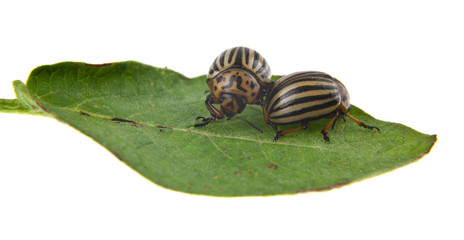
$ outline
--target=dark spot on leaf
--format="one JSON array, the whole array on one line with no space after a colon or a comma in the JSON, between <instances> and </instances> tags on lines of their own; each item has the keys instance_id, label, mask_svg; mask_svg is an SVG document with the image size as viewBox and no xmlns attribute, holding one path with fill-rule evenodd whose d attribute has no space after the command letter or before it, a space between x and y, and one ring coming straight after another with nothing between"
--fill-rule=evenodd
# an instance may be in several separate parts
<instances>
[{"instance_id":1,"label":"dark spot on leaf","mask_svg":"<svg viewBox=\"0 0 464 240\"><path fill-rule=\"evenodd\" d=\"M210 189L211 187L212 186L206 185L205 184L204 188Z\"/></svg>"},{"instance_id":2,"label":"dark spot on leaf","mask_svg":"<svg viewBox=\"0 0 464 240\"><path fill-rule=\"evenodd\" d=\"M44 107L37 101L34 102L43 110L48 113L51 113L48 109Z\"/></svg>"},{"instance_id":3,"label":"dark spot on leaf","mask_svg":"<svg viewBox=\"0 0 464 240\"><path fill-rule=\"evenodd\" d=\"M215 176L212 178L217 179L218 179L218 176Z\"/></svg>"},{"instance_id":4,"label":"dark spot on leaf","mask_svg":"<svg viewBox=\"0 0 464 240\"><path fill-rule=\"evenodd\" d=\"M159 129L159 132L163 132L163 130L161 129Z\"/></svg>"},{"instance_id":5,"label":"dark spot on leaf","mask_svg":"<svg viewBox=\"0 0 464 240\"><path fill-rule=\"evenodd\" d=\"M279 167L278 166L274 164L268 164L267 163L266 168L271 168L275 170Z\"/></svg>"},{"instance_id":6,"label":"dark spot on leaf","mask_svg":"<svg viewBox=\"0 0 464 240\"><path fill-rule=\"evenodd\" d=\"M243 173L240 171L236 171L235 174L237 175L241 175Z\"/></svg>"},{"instance_id":7,"label":"dark spot on leaf","mask_svg":"<svg viewBox=\"0 0 464 240\"><path fill-rule=\"evenodd\" d=\"M114 151L110 151L117 159L123 162L124 162L123 158L116 152Z\"/></svg>"},{"instance_id":8,"label":"dark spot on leaf","mask_svg":"<svg viewBox=\"0 0 464 240\"><path fill-rule=\"evenodd\" d=\"M344 163L343 161L343 165L346 166L347 164L346 160Z\"/></svg>"},{"instance_id":9,"label":"dark spot on leaf","mask_svg":"<svg viewBox=\"0 0 464 240\"><path fill-rule=\"evenodd\" d=\"M254 174L254 172L252 171L248 171L249 174Z\"/></svg>"},{"instance_id":10,"label":"dark spot on leaf","mask_svg":"<svg viewBox=\"0 0 464 240\"><path fill-rule=\"evenodd\" d=\"M111 66L113 63L109 63L97 64L93 64L85 63L86 66L97 67Z\"/></svg>"},{"instance_id":11,"label":"dark spot on leaf","mask_svg":"<svg viewBox=\"0 0 464 240\"><path fill-rule=\"evenodd\" d=\"M136 124L136 122L134 121L121 118L112 118L111 121L114 121L119 123L123 122L121 123L130 123L135 126Z\"/></svg>"},{"instance_id":12,"label":"dark spot on leaf","mask_svg":"<svg viewBox=\"0 0 464 240\"><path fill-rule=\"evenodd\" d=\"M133 121L125 119L119 118L113 118L110 120L118 122L133 122Z\"/></svg>"},{"instance_id":13,"label":"dark spot on leaf","mask_svg":"<svg viewBox=\"0 0 464 240\"><path fill-rule=\"evenodd\" d=\"M195 185L193 183L189 183L188 185L189 187L193 187Z\"/></svg>"},{"instance_id":14,"label":"dark spot on leaf","mask_svg":"<svg viewBox=\"0 0 464 240\"><path fill-rule=\"evenodd\" d=\"M80 114L84 116L90 116L88 113L81 111L80 110Z\"/></svg>"},{"instance_id":15,"label":"dark spot on leaf","mask_svg":"<svg viewBox=\"0 0 464 240\"><path fill-rule=\"evenodd\" d=\"M172 127L160 125L155 125L156 128L161 128L168 129L172 129Z\"/></svg>"}]
</instances>

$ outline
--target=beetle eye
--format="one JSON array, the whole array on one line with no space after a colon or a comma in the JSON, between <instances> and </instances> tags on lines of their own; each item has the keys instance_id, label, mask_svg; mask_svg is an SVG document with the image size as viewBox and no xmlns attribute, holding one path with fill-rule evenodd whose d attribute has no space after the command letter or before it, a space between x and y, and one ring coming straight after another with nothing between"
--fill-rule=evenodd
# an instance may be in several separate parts
<instances>
[{"instance_id":1,"label":"beetle eye","mask_svg":"<svg viewBox=\"0 0 464 240\"><path fill-rule=\"evenodd\" d=\"M246 105L246 101L245 98L239 97L237 97L236 100L238 107L238 113L242 112Z\"/></svg>"}]
</instances>

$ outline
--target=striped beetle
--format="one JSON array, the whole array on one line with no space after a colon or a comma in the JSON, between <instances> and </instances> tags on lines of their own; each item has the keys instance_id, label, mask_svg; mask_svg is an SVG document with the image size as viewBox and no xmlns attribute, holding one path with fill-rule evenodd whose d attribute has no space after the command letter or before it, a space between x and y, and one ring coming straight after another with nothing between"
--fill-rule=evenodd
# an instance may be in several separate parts
<instances>
[{"instance_id":1,"label":"striped beetle","mask_svg":"<svg viewBox=\"0 0 464 240\"><path fill-rule=\"evenodd\" d=\"M327 134L330 127L333 129L338 119L346 117L350 118L360 126L371 130L375 129L380 132L380 129L374 126L370 126L360 121L348 113L350 109L350 97L348 92L344 85L338 80L323 72L309 71L303 71L284 76L275 82L275 84L267 96L263 106L265 123L272 127L276 131L275 142L281 137L289 133L310 127L309 121L315 120L326 117L331 119L321 132L325 141L329 142L330 140ZM300 127L283 131L278 130L277 125L295 124L296 123L301 123Z\"/></svg>"},{"instance_id":2,"label":"striped beetle","mask_svg":"<svg viewBox=\"0 0 464 240\"><path fill-rule=\"evenodd\" d=\"M223 52L215 59L209 70L206 82L210 90L211 94L206 97L205 104L211 116L207 118L199 116L195 119L201 119L203 123L195 124L194 127L201 127L207 125L212 121L227 118L227 119L236 118L246 122L258 131L262 132L262 130L246 120L237 116L237 114L241 113L247 104L258 104L262 105L262 100L267 91L271 88L272 83L271 78L271 70L265 59L257 52L251 49L244 47L234 47ZM220 104L220 110L219 110L211 104Z\"/></svg>"}]
</instances>

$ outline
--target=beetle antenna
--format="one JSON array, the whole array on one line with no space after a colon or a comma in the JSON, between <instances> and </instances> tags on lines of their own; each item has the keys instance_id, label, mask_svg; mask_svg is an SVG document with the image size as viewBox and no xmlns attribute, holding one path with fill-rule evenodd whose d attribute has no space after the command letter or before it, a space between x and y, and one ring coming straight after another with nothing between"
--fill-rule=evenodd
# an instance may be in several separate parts
<instances>
[{"instance_id":1,"label":"beetle antenna","mask_svg":"<svg viewBox=\"0 0 464 240\"><path fill-rule=\"evenodd\" d=\"M256 126L252 123L245 119L241 118L237 115L234 116L234 117L247 123L252 127L258 131L262 133L263 133L263 130Z\"/></svg>"}]
</instances>

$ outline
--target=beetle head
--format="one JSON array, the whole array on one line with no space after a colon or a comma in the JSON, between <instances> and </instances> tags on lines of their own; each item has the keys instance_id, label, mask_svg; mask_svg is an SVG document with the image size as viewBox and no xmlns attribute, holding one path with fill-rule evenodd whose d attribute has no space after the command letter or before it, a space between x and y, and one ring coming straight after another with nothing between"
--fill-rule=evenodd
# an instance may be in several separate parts
<instances>
[{"instance_id":1,"label":"beetle head","mask_svg":"<svg viewBox=\"0 0 464 240\"><path fill-rule=\"evenodd\" d=\"M230 93L223 93L220 98L219 100L221 107L221 112L222 112L228 117L232 117L242 112L244 109L246 105L246 99L242 96Z\"/></svg>"}]
</instances>

